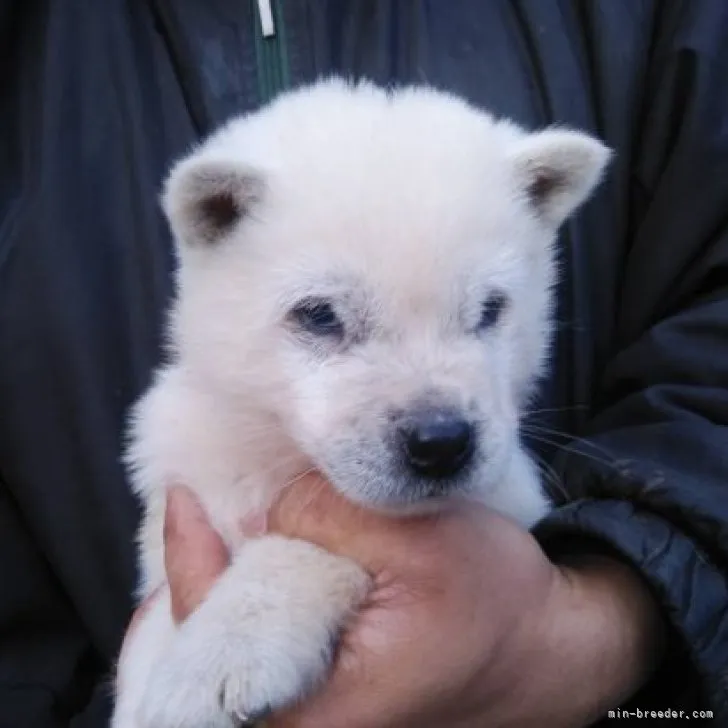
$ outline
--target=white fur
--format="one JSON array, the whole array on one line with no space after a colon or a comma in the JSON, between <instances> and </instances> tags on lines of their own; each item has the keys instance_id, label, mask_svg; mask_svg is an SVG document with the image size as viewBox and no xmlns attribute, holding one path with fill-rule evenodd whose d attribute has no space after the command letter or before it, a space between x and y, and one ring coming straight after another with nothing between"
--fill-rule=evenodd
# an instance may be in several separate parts
<instances>
[{"instance_id":1,"label":"white fur","mask_svg":"<svg viewBox=\"0 0 728 728\"><path fill-rule=\"evenodd\" d=\"M545 366L551 331L551 289L556 282L552 246L559 226L592 192L610 155L600 142L575 131L551 129L532 134L475 109L454 97L420 87L387 92L367 84L352 86L333 79L284 95L261 111L231 122L173 168L165 188L164 204L179 250L178 292L170 320L171 363L159 370L155 383L135 407L128 459L135 489L147 506L140 534L143 597L165 582L162 546L164 488L181 482L194 490L234 554L233 565L194 614L177 629L172 625L167 593L143 619L120 664L115 728L228 728L237 714L249 715L291 703L327 675L336 634L367 591L367 577L358 566L307 544L271 536L242 543L240 521L266 510L277 491L310 466L322 470L348 498L395 511L419 507L420 483L401 467L391 444L391 420L418 401L446 403L478 423L478 455L471 470L451 483L451 494L475 498L530 527L548 510L536 467L519 443L519 418ZM332 299L347 333L338 340L313 338L295 326L289 311L309 295ZM495 290L506 294L510 302L496 326L476 331L484 300ZM222 194L222 217L211 216L205 202ZM233 223L225 223L225 199L238 211Z\"/></svg>"}]
</instances>

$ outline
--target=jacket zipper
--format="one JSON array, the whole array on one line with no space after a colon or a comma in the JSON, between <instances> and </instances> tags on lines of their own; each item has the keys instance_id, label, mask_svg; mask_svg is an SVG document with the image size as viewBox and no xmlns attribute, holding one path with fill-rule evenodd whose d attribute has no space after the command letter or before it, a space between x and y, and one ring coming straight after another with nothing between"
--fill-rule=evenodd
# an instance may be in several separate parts
<instances>
[{"instance_id":1,"label":"jacket zipper","mask_svg":"<svg viewBox=\"0 0 728 728\"><path fill-rule=\"evenodd\" d=\"M286 43L285 26L283 21L282 0L255 0L257 5L255 43L258 74L258 85L261 104L266 103L279 93L287 88L290 82L288 60L288 51Z\"/></svg>"}]
</instances>

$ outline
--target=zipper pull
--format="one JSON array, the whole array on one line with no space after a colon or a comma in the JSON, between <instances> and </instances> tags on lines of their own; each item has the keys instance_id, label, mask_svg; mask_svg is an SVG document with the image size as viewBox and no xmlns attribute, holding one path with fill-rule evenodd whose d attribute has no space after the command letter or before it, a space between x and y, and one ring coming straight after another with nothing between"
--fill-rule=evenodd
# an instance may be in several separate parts
<instances>
[{"instance_id":1,"label":"zipper pull","mask_svg":"<svg viewBox=\"0 0 728 728\"><path fill-rule=\"evenodd\" d=\"M275 25L271 5L271 0L257 0L257 4L262 31L262 33L264 38L275 36Z\"/></svg>"}]
</instances>

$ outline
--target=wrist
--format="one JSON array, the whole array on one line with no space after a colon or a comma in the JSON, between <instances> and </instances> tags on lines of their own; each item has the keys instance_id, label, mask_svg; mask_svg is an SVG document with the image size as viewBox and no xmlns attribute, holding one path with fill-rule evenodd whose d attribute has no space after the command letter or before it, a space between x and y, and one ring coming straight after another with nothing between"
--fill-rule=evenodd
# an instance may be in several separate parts
<instances>
[{"instance_id":1,"label":"wrist","mask_svg":"<svg viewBox=\"0 0 728 728\"><path fill-rule=\"evenodd\" d=\"M659 664L663 653L664 627L658 607L648 587L632 568L611 556L583 555L564 558L559 565L554 565L550 592L544 603L535 605L530 618L524 621L517 637L509 641L510 648L502 657L503 674L508 676L498 700L506 707L491 723L506 728L584 728L604 717L608 711L622 705L648 681Z\"/></svg>"},{"instance_id":2,"label":"wrist","mask_svg":"<svg viewBox=\"0 0 728 728\"><path fill-rule=\"evenodd\" d=\"M664 625L657 605L646 583L629 565L609 556L597 555L571 555L562 559L558 567L558 610L551 621L548 644L552 661L561 661L568 673L569 696L572 711L562 725L585 726L605 715L607 711L624 703L648 681L658 667L664 651Z\"/></svg>"}]
</instances>

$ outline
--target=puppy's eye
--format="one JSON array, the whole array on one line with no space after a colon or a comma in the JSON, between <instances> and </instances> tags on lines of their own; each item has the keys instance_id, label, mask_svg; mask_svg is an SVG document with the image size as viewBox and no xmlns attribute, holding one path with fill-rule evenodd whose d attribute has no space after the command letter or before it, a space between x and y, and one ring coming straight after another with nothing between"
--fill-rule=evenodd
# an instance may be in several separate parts
<instances>
[{"instance_id":1,"label":"puppy's eye","mask_svg":"<svg viewBox=\"0 0 728 728\"><path fill-rule=\"evenodd\" d=\"M339 337L343 335L343 325L330 302L324 299L309 299L298 304L291 312L292 319L301 329L318 336L334 336Z\"/></svg>"},{"instance_id":2,"label":"puppy's eye","mask_svg":"<svg viewBox=\"0 0 728 728\"><path fill-rule=\"evenodd\" d=\"M490 329L498 323L508 303L508 298L503 292L493 292L484 302L481 309L481 315L478 326L478 330L483 330Z\"/></svg>"}]
</instances>

